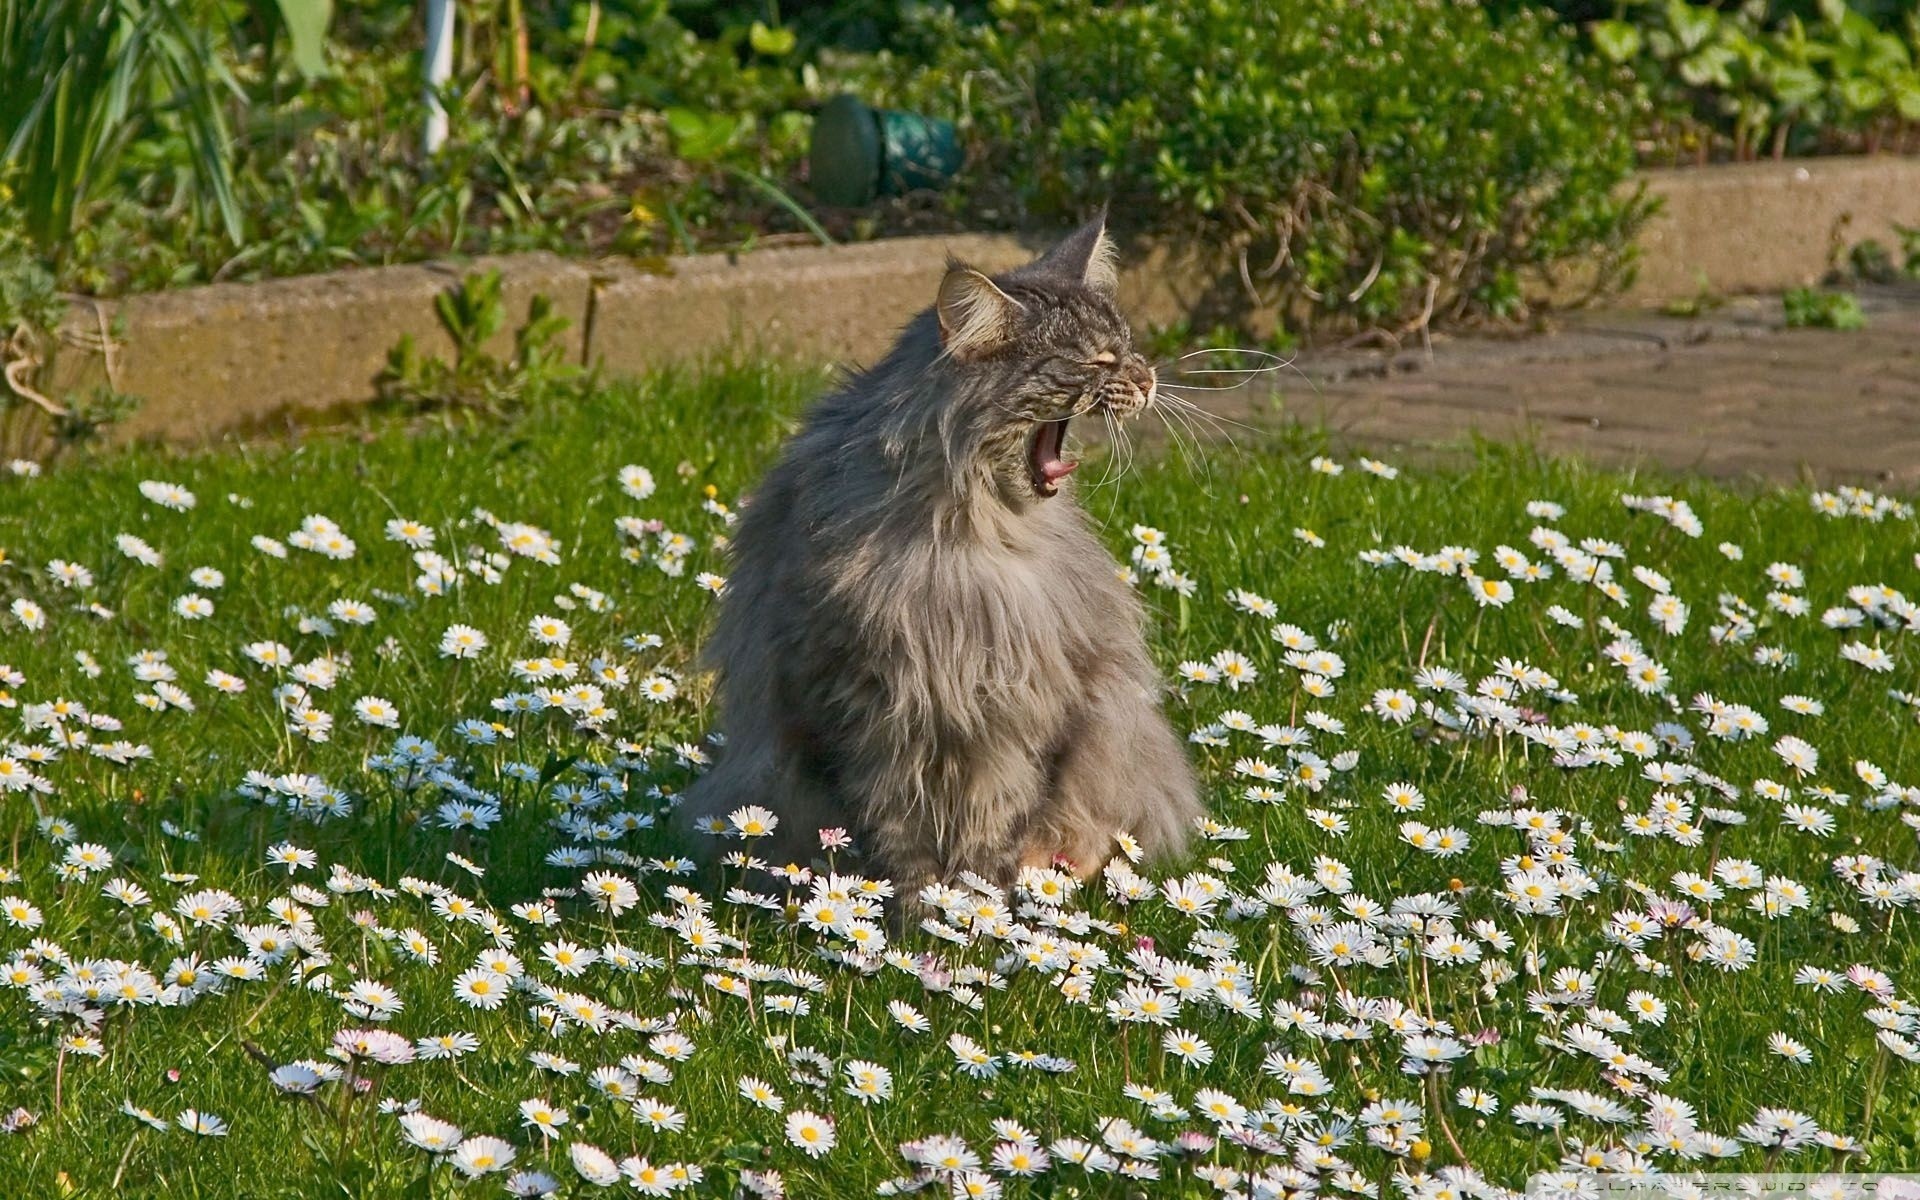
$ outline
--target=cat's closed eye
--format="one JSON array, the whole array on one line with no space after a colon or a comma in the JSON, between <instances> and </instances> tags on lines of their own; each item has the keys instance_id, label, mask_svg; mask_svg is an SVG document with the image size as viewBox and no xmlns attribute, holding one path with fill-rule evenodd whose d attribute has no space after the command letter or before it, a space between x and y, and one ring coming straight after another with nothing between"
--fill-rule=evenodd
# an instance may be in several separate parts
<instances>
[{"instance_id":1,"label":"cat's closed eye","mask_svg":"<svg viewBox=\"0 0 1920 1200\"><path fill-rule=\"evenodd\" d=\"M1117 355L1110 351L1103 351L1094 355L1086 361L1086 365L1109 366L1114 365L1117 361Z\"/></svg>"}]
</instances>

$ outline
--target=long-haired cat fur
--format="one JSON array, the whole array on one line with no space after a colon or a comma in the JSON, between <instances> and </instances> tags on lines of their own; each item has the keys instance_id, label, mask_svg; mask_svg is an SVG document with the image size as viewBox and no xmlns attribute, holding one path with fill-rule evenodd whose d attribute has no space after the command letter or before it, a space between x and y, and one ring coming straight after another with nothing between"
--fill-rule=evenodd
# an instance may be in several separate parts
<instances>
[{"instance_id":1,"label":"long-haired cat fur","mask_svg":"<svg viewBox=\"0 0 1920 1200\"><path fill-rule=\"evenodd\" d=\"M815 404L743 511L732 548L732 567L704 659L717 671L723 744L714 767L691 786L682 809L692 828L713 832L739 807L761 804L780 818L776 833L744 848L776 865L817 856L820 828L845 827L868 860L863 873L889 876L905 896L967 870L1003 886L1024 866L1065 862L1084 877L1109 860L1123 831L1152 856L1178 851L1201 808L1183 746L1158 707L1159 684L1142 639L1143 610L1076 504L1063 443L1070 419L1131 418L1157 402L1154 371L1135 350L1114 299L1115 269L1102 221L1081 228L1034 262L997 278L951 263L933 306L910 322L888 355Z\"/></svg>"}]
</instances>

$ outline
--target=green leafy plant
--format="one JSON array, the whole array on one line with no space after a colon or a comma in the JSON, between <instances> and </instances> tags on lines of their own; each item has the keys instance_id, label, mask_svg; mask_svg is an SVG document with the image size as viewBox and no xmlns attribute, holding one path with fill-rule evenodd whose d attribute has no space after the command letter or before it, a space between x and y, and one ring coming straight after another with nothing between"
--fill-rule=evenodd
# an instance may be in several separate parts
<instances>
[{"instance_id":1,"label":"green leafy plant","mask_svg":"<svg viewBox=\"0 0 1920 1200\"><path fill-rule=\"evenodd\" d=\"M243 221L232 178L231 138L221 100L237 86L204 15L191 0L0 0L0 137L0 164L17 167L29 232L43 249L56 255L86 202L112 183L131 142L157 126L186 147L186 198L216 214L230 241L239 241Z\"/></svg>"},{"instance_id":2,"label":"green leafy plant","mask_svg":"<svg viewBox=\"0 0 1920 1200\"><path fill-rule=\"evenodd\" d=\"M1848 248L1844 263L1831 274L1840 278L1852 278L1883 284L1895 282L1902 277L1903 272L1889 247L1877 239L1867 239Z\"/></svg>"},{"instance_id":3,"label":"green leafy plant","mask_svg":"<svg viewBox=\"0 0 1920 1200\"><path fill-rule=\"evenodd\" d=\"M1866 319L1856 296L1849 292L1829 291L1803 287L1789 291L1783 295L1784 319L1789 328L1821 328L1837 330L1857 330L1865 327Z\"/></svg>"},{"instance_id":4,"label":"green leafy plant","mask_svg":"<svg viewBox=\"0 0 1920 1200\"><path fill-rule=\"evenodd\" d=\"M1613 17L1589 22L1587 29L1593 49L1604 61L1629 67L1650 86L1680 140L1704 158L1720 136L1735 159L1787 154L1798 140L1803 150L1874 149L1908 144L1920 119L1920 13L1833 0L1793 5L1752 3L1724 7L1684 0L1621 0Z\"/></svg>"},{"instance_id":5,"label":"green leafy plant","mask_svg":"<svg viewBox=\"0 0 1920 1200\"><path fill-rule=\"evenodd\" d=\"M388 363L376 381L380 397L386 404L417 412L473 411L499 417L552 395L556 390L581 384L587 374L567 361L556 340L571 322L554 312L550 298L536 294L530 302L527 321L515 331L512 354L503 362L485 347L505 325L506 313L499 270L468 274L460 284L436 297L436 314L455 345L451 361L436 355L422 355L411 336L404 334L389 353Z\"/></svg>"},{"instance_id":6,"label":"green leafy plant","mask_svg":"<svg viewBox=\"0 0 1920 1200\"><path fill-rule=\"evenodd\" d=\"M418 150L422 114L414 14L404 6L307 0L167 0L202 5L203 41L221 85L214 115L225 123L226 169L242 239L201 197L194 150L182 112L149 102L118 130L125 143L58 219L33 233L64 291L102 295L438 257L543 249L575 254L620 253L644 257L723 246L740 248L772 235L831 236L807 210L799 177L813 104L867 72L868 57L841 55L829 79L809 55L827 52L813 39L782 52L781 26L762 9L710 38L696 38L669 0L634 0L571 7L558 21L547 10L498 2L463 8L448 144L430 158ZM0 0L13 13L27 14L29 0Z\"/></svg>"},{"instance_id":7,"label":"green leafy plant","mask_svg":"<svg viewBox=\"0 0 1920 1200\"><path fill-rule=\"evenodd\" d=\"M1906 226L1895 223L1894 229L1900 241L1902 261L1902 271L1910 278L1920 279L1920 226Z\"/></svg>"},{"instance_id":8,"label":"green leafy plant","mask_svg":"<svg viewBox=\"0 0 1920 1200\"><path fill-rule=\"evenodd\" d=\"M1633 104L1575 61L1569 36L1549 19L1524 10L1498 26L1478 7L1393 0L1364 4L1302 0L1243 6L1183 0L1110 7L1091 0L1055 0L1045 4L1000 6L992 24L939 26L944 53L902 91L907 98L962 118L974 143L967 200L985 209L1005 200L1036 219L1059 222L1110 201L1117 221L1225 249L1218 303L1275 312L1291 327L1363 328L1403 336L1437 319L1521 315L1525 278L1576 258L1597 266L1597 285L1613 281L1630 258L1630 238L1649 205L1617 190L1633 165Z\"/></svg>"},{"instance_id":9,"label":"green leafy plant","mask_svg":"<svg viewBox=\"0 0 1920 1200\"><path fill-rule=\"evenodd\" d=\"M888 0L781 7L766 0L606 0L560 5L494 0L463 7L448 144L433 158L419 154L418 21L411 8L362 0L0 0L0 165L19 192L33 246L62 291L102 295L420 259L535 249L644 257L803 238L823 243L896 231L1059 221L1111 196L1137 224L1226 252L1217 304L1266 304L1295 324L1411 332L1429 319L1523 316L1529 276L1564 260L1598 261L1597 284L1618 277L1639 205L1608 190L1633 161L1916 145L1920 96L1914 6L1898 1L1489 0L1484 6L1412 0L1367 4L1304 0L1241 7L1189 0L1123 5L1084 0L958 5L951 14ZM969 119L976 155L965 190L933 202L920 195L860 214L812 214L802 167L813 108L842 90Z\"/></svg>"},{"instance_id":10,"label":"green leafy plant","mask_svg":"<svg viewBox=\"0 0 1920 1200\"><path fill-rule=\"evenodd\" d=\"M1662 313L1669 316L1688 318L1701 317L1724 306L1727 298L1713 288L1705 272L1696 272L1696 292L1690 297L1669 301L1661 307Z\"/></svg>"}]
</instances>

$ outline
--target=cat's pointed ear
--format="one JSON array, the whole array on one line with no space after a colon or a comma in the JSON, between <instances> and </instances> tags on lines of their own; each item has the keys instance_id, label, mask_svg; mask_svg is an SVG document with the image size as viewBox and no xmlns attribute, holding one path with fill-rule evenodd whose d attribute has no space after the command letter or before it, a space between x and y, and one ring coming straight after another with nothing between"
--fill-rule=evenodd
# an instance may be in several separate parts
<instances>
[{"instance_id":1,"label":"cat's pointed ear","mask_svg":"<svg viewBox=\"0 0 1920 1200\"><path fill-rule=\"evenodd\" d=\"M1080 227L1053 247L1033 265L1038 268L1106 295L1112 295L1118 283L1115 246L1106 231L1106 215L1104 207L1100 214Z\"/></svg>"},{"instance_id":2,"label":"cat's pointed ear","mask_svg":"<svg viewBox=\"0 0 1920 1200\"><path fill-rule=\"evenodd\" d=\"M951 260L939 289L936 309L942 345L953 358L966 362L990 353L1011 339L1023 309L1019 302L1004 292L984 273Z\"/></svg>"}]
</instances>

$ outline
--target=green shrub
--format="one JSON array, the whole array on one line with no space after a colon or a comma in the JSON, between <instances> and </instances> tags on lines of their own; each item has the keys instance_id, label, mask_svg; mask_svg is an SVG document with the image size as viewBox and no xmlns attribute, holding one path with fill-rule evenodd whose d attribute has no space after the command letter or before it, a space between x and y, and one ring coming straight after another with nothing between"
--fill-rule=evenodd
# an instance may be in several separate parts
<instances>
[{"instance_id":1,"label":"green shrub","mask_svg":"<svg viewBox=\"0 0 1920 1200\"><path fill-rule=\"evenodd\" d=\"M670 0L462 4L447 143L436 156L421 153L420 21L414 7L385 0L340 0L312 76L302 70L297 39L257 31L262 14L300 11L304 0L224 0L244 21L208 17L193 28L207 68L194 73L224 134L195 135L194 109L150 80L110 125L112 154L71 155L85 170L82 188L35 164L77 139L58 137L75 119L21 121L43 90L77 104L137 64L107 40L92 59L38 50L53 41L38 29L116 6L215 12L218 0L0 0L0 12L35 16L24 33L0 21L0 67L46 59L20 88L0 69L0 152L19 141L15 167L0 153L0 177L10 180L30 216L63 197L57 220L35 220L33 250L54 269L62 290L104 296L224 280L240 280L435 257L534 250L641 255L747 245L771 233L819 234L791 195L805 153L812 107L835 89L856 85L864 59L834 51L835 81L771 25L729 24L714 38L698 38L675 18ZM220 193L201 181L207 145L218 146ZM149 75L175 63L151 49ZM227 209L198 198L229 195Z\"/></svg>"},{"instance_id":2,"label":"green shrub","mask_svg":"<svg viewBox=\"0 0 1920 1200\"><path fill-rule=\"evenodd\" d=\"M1857 330L1865 327L1866 318L1856 296L1847 292L1827 291L1803 287L1790 290L1783 295L1783 309L1786 326L1794 328L1821 328L1837 330Z\"/></svg>"},{"instance_id":3,"label":"green shrub","mask_svg":"<svg viewBox=\"0 0 1920 1200\"><path fill-rule=\"evenodd\" d=\"M452 360L420 353L411 335L404 334L389 352L387 365L375 380L380 400L391 407L414 413L454 413L471 411L497 417L542 401L559 390L592 383L587 373L565 361L563 350L555 342L571 322L555 312L550 298L540 293L531 298L526 322L515 331L511 358L503 362L487 351L486 343L503 328L507 315L499 269L467 274L458 286L437 296L435 312L454 345Z\"/></svg>"},{"instance_id":4,"label":"green shrub","mask_svg":"<svg viewBox=\"0 0 1920 1200\"><path fill-rule=\"evenodd\" d=\"M1920 17L1911 6L1820 0L1789 5L1749 3L1732 8L1680 0L1625 0L1614 15L1585 25L1596 53L1608 62L1629 65L1657 100L1663 119L1648 129L1654 141L1680 160L1727 155L1744 161L1763 154L1816 153L1905 146L1920 123Z\"/></svg>"},{"instance_id":5,"label":"green shrub","mask_svg":"<svg viewBox=\"0 0 1920 1200\"><path fill-rule=\"evenodd\" d=\"M975 208L988 208L1000 188L1029 216L1057 222L1110 201L1114 220L1229 251L1222 279L1244 300L1304 327L1328 323L1408 333L1437 318L1519 315L1526 277L1567 259L1590 258L1602 281L1615 277L1647 203L1618 189L1634 164L1632 102L1573 59L1570 34L1548 17L1525 11L1496 26L1477 5L1437 0L1270 0L1258 5L1182 0L1109 7L1091 0L996 5L996 20L971 27L948 19L942 56L905 89L913 102L958 112L974 141L968 177Z\"/></svg>"}]
</instances>

